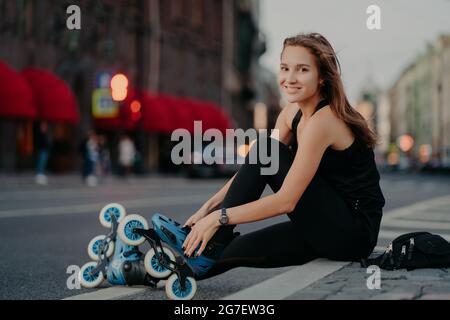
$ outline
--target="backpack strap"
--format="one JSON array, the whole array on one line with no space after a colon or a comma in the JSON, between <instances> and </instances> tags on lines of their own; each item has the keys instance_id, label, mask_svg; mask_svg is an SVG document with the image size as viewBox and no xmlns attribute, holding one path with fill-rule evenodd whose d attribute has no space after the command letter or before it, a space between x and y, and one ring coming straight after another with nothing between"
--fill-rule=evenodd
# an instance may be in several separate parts
<instances>
[{"instance_id":1,"label":"backpack strap","mask_svg":"<svg viewBox=\"0 0 450 320\"><path fill-rule=\"evenodd\" d=\"M402 263L404 258L406 255L406 245L403 245L401 251L401 253L396 264L395 263L395 268L393 269L397 269L401 267L401 263Z\"/></svg>"},{"instance_id":2,"label":"backpack strap","mask_svg":"<svg viewBox=\"0 0 450 320\"><path fill-rule=\"evenodd\" d=\"M410 241L408 251L408 255L407 259L410 260L412 259L412 254L414 249L415 243L414 238L410 238Z\"/></svg>"}]
</instances>

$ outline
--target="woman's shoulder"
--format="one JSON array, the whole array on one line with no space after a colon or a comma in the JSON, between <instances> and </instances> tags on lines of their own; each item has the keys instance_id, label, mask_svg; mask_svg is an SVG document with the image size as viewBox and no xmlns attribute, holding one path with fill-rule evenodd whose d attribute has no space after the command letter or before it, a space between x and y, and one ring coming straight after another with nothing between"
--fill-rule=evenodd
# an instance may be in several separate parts
<instances>
[{"instance_id":1,"label":"woman's shoulder","mask_svg":"<svg viewBox=\"0 0 450 320\"><path fill-rule=\"evenodd\" d=\"M337 126L343 121L338 118L332 110L330 106L331 105L326 105L315 112L311 118L311 119L314 124L315 125L320 124L325 126L326 127L332 126L333 127ZM329 128L332 129L334 128Z\"/></svg>"},{"instance_id":2,"label":"woman's shoulder","mask_svg":"<svg viewBox=\"0 0 450 320\"><path fill-rule=\"evenodd\" d=\"M292 103L287 103L282 110L280 114L280 116L282 116L286 124L291 131L292 129L292 123L294 119L299 112L300 110L298 106L296 104Z\"/></svg>"},{"instance_id":3,"label":"woman's shoulder","mask_svg":"<svg viewBox=\"0 0 450 320\"><path fill-rule=\"evenodd\" d=\"M350 127L346 124L344 120L340 119L333 111L329 105L322 108L315 113L313 117L315 117L315 125L319 125L326 130L331 134L333 138L333 142L331 148L335 150L344 150L352 146L356 139Z\"/></svg>"}]
</instances>

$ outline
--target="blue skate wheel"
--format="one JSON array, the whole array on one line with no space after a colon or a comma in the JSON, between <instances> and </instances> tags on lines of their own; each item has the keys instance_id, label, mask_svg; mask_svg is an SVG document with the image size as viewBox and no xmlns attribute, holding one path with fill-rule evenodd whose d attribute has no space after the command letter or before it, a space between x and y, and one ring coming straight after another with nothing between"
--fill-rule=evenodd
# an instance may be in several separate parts
<instances>
[{"instance_id":1,"label":"blue skate wheel","mask_svg":"<svg viewBox=\"0 0 450 320\"><path fill-rule=\"evenodd\" d=\"M112 256L114 252L114 242L110 240L107 244L106 241L106 236L104 235L100 235L95 237L89 242L87 251L90 258L95 261L99 261L101 256L101 247L107 245L108 246L106 250L107 251L102 254L108 258Z\"/></svg>"},{"instance_id":2,"label":"blue skate wheel","mask_svg":"<svg viewBox=\"0 0 450 320\"><path fill-rule=\"evenodd\" d=\"M181 290L181 284L178 278L177 274L172 274L166 282L165 287L166 293L168 298L172 300L191 300L194 296L197 290L197 285L195 279L191 277L186 277L185 290Z\"/></svg>"},{"instance_id":3,"label":"blue skate wheel","mask_svg":"<svg viewBox=\"0 0 450 320\"><path fill-rule=\"evenodd\" d=\"M99 218L101 225L109 229L112 225L111 218L111 214L113 214L119 223L126 215L126 211L125 209L122 205L115 203L110 203L101 209L99 216Z\"/></svg>"},{"instance_id":4,"label":"blue skate wheel","mask_svg":"<svg viewBox=\"0 0 450 320\"><path fill-rule=\"evenodd\" d=\"M132 246L136 246L140 245L145 242L145 237L144 237L133 232L134 228L144 229L148 229L148 223L146 219L139 215L133 214L131 215L127 215L119 224L117 232L120 239L126 244Z\"/></svg>"},{"instance_id":5,"label":"blue skate wheel","mask_svg":"<svg viewBox=\"0 0 450 320\"><path fill-rule=\"evenodd\" d=\"M78 275L78 279L81 285L85 288L93 288L97 287L103 282L104 278L103 273L100 271L92 276L90 273L97 265L97 262L89 262L87 263L81 267Z\"/></svg>"},{"instance_id":6,"label":"blue skate wheel","mask_svg":"<svg viewBox=\"0 0 450 320\"><path fill-rule=\"evenodd\" d=\"M151 248L146 254L144 260L144 265L146 270L148 274L158 279L163 279L167 277L173 272L162 265L161 265L153 248ZM175 261L175 256L172 251L168 248L163 246L163 253L168 260ZM171 267L174 268L174 264L171 264Z\"/></svg>"}]
</instances>

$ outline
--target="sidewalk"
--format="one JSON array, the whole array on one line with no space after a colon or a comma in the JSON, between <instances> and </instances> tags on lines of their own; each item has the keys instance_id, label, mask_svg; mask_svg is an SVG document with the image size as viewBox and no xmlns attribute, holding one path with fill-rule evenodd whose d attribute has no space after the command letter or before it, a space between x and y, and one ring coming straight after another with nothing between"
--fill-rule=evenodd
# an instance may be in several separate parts
<instances>
[{"instance_id":1,"label":"sidewalk","mask_svg":"<svg viewBox=\"0 0 450 320\"><path fill-rule=\"evenodd\" d=\"M323 259L319 259L298 267L278 276L224 298L227 299L257 299L261 300L278 298L288 300L430 300L450 300L450 268L444 269L417 269L409 272L405 270L388 271L380 269L380 284L379 289L374 288L373 273L362 267L357 263L336 262ZM450 195L386 212L383 220L378 245L373 255L377 255L383 252L386 245L398 235L414 231L429 231L440 235L450 241L450 231L448 227L450 222ZM318 280L312 279L311 284L304 288L303 283L308 282L308 278L314 278L317 272L322 272L324 276ZM300 290L289 292L289 288L301 288ZM274 292L274 288L282 288L277 290L281 292ZM331 272L326 271L327 267ZM333 268L338 270L333 272Z\"/></svg>"},{"instance_id":2,"label":"sidewalk","mask_svg":"<svg viewBox=\"0 0 450 320\"><path fill-rule=\"evenodd\" d=\"M340 270L320 280L309 287L286 298L287 299L321 299L344 300L415 300L417 299L450 300L450 269L418 269L409 272L405 270L389 271L381 270L380 289L368 289L367 282L373 273L367 273L366 269L360 267L359 263L351 263Z\"/></svg>"}]
</instances>

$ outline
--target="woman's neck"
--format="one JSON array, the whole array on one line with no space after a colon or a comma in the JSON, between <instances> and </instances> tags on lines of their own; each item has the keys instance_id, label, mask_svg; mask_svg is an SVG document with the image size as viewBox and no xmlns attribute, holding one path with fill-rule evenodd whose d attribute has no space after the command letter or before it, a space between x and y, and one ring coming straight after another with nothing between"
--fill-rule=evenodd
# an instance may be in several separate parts
<instances>
[{"instance_id":1,"label":"woman's neck","mask_svg":"<svg viewBox=\"0 0 450 320\"><path fill-rule=\"evenodd\" d=\"M306 120L307 120L312 116L315 111L315 109L319 103L319 102L323 100L322 96L316 95L315 95L307 99L297 102L297 104L300 109L302 113L302 117Z\"/></svg>"}]
</instances>

